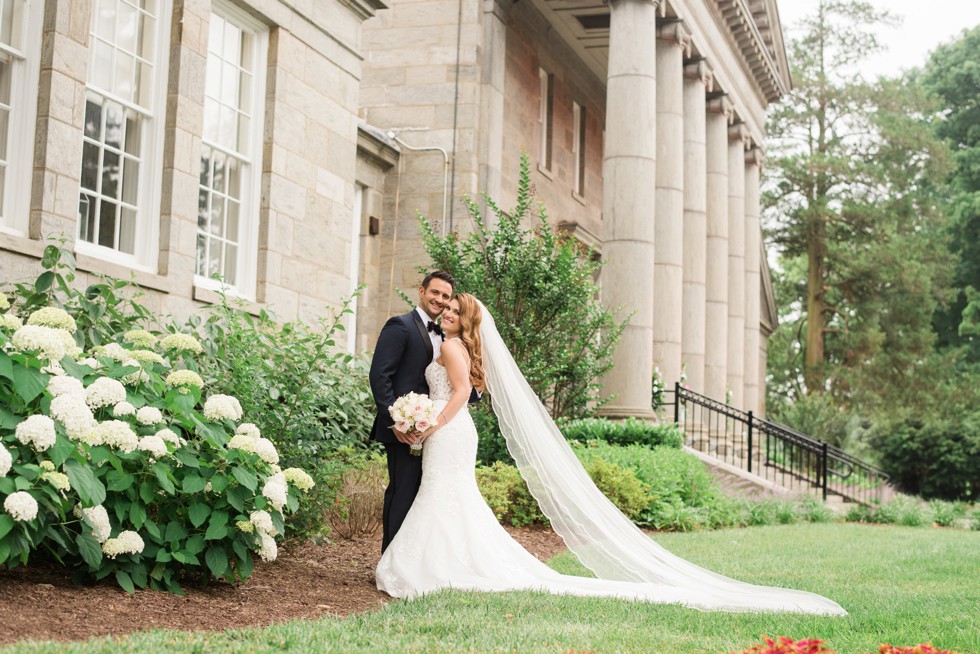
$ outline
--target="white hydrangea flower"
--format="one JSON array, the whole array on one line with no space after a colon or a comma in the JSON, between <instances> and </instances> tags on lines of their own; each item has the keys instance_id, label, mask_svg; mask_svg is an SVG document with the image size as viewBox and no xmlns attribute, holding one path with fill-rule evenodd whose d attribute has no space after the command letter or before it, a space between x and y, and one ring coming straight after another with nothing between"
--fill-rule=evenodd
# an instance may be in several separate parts
<instances>
[{"instance_id":1,"label":"white hydrangea flower","mask_svg":"<svg viewBox=\"0 0 980 654\"><path fill-rule=\"evenodd\" d=\"M86 388L86 401L89 407L95 409L109 405L114 405L126 399L126 391L124 386L120 381L107 377L100 377Z\"/></svg>"},{"instance_id":2,"label":"white hydrangea flower","mask_svg":"<svg viewBox=\"0 0 980 654\"><path fill-rule=\"evenodd\" d=\"M78 329L76 322L72 316L62 309L54 307L43 307L33 312L28 319L28 325L38 325L60 329L70 332L74 332Z\"/></svg>"},{"instance_id":3,"label":"white hydrangea flower","mask_svg":"<svg viewBox=\"0 0 980 654\"><path fill-rule=\"evenodd\" d=\"M38 351L41 358L48 360L60 361L66 355L75 358L82 351L77 346L71 333L66 330L39 325L26 325L16 330L10 341L16 349L22 351Z\"/></svg>"},{"instance_id":4,"label":"white hydrangea flower","mask_svg":"<svg viewBox=\"0 0 980 654\"><path fill-rule=\"evenodd\" d=\"M50 406L50 414L57 420L62 423L68 436L74 439L79 439L86 433L95 427L97 423L90 408L81 396L68 393L57 396L53 399Z\"/></svg>"},{"instance_id":5,"label":"white hydrangea flower","mask_svg":"<svg viewBox=\"0 0 980 654\"><path fill-rule=\"evenodd\" d=\"M168 335L162 338L159 345L165 350L170 350L185 351L199 354L203 352L203 348L198 340L192 336L181 333Z\"/></svg>"},{"instance_id":6,"label":"white hydrangea flower","mask_svg":"<svg viewBox=\"0 0 980 654\"><path fill-rule=\"evenodd\" d=\"M67 394L72 394L84 398L85 390L81 381L71 376L57 376L50 379L47 388L48 392L54 397L56 397Z\"/></svg>"},{"instance_id":7,"label":"white hydrangea flower","mask_svg":"<svg viewBox=\"0 0 980 654\"><path fill-rule=\"evenodd\" d=\"M158 431L155 435L164 441L172 444L178 447L186 445L186 440L180 437L172 430L168 428L165 428Z\"/></svg>"},{"instance_id":8,"label":"white hydrangea flower","mask_svg":"<svg viewBox=\"0 0 980 654\"><path fill-rule=\"evenodd\" d=\"M123 531L115 538L110 538L105 541L102 546L103 552L107 557L113 559L122 554L138 554L142 552L144 547L144 542L137 532L133 531Z\"/></svg>"},{"instance_id":9,"label":"white hydrangea flower","mask_svg":"<svg viewBox=\"0 0 980 654\"><path fill-rule=\"evenodd\" d=\"M18 424L15 430L15 435L19 442L25 445L30 445L36 452L43 452L55 444L56 440L55 423L50 417L36 413Z\"/></svg>"},{"instance_id":10,"label":"white hydrangea flower","mask_svg":"<svg viewBox=\"0 0 980 654\"><path fill-rule=\"evenodd\" d=\"M250 521L244 520L240 520L235 523L238 530L244 533L254 533L254 525Z\"/></svg>"},{"instance_id":11,"label":"white hydrangea flower","mask_svg":"<svg viewBox=\"0 0 980 654\"><path fill-rule=\"evenodd\" d=\"M117 402L113 408L113 416L120 417L134 415L136 411L135 407L127 401Z\"/></svg>"},{"instance_id":12,"label":"white hydrangea flower","mask_svg":"<svg viewBox=\"0 0 980 654\"><path fill-rule=\"evenodd\" d=\"M253 451L257 454L267 463L271 465L278 464L279 460L279 455L273 443L269 440L265 438L260 438L255 442Z\"/></svg>"},{"instance_id":13,"label":"white hydrangea flower","mask_svg":"<svg viewBox=\"0 0 980 654\"><path fill-rule=\"evenodd\" d=\"M10 308L10 304L8 300L4 294L0 294L0 311L5 311Z\"/></svg>"},{"instance_id":14,"label":"white hydrangea flower","mask_svg":"<svg viewBox=\"0 0 980 654\"><path fill-rule=\"evenodd\" d=\"M151 333L145 330L138 329L127 331L123 336L124 340L142 348L151 347L157 343L157 337Z\"/></svg>"},{"instance_id":15,"label":"white hydrangea flower","mask_svg":"<svg viewBox=\"0 0 980 654\"><path fill-rule=\"evenodd\" d=\"M292 467L284 470L283 474L286 481L292 484L301 491L306 492L313 488L315 485L313 478L306 472L300 468Z\"/></svg>"},{"instance_id":16,"label":"white hydrangea flower","mask_svg":"<svg viewBox=\"0 0 980 654\"><path fill-rule=\"evenodd\" d=\"M216 394L208 398L204 405L203 412L206 418L210 420L214 420L229 419L237 422L242 416L242 408L238 399L232 396L220 394Z\"/></svg>"},{"instance_id":17,"label":"white hydrangea flower","mask_svg":"<svg viewBox=\"0 0 980 654\"><path fill-rule=\"evenodd\" d=\"M134 366L139 368L139 369L122 377L122 383L129 385L134 385L148 381L150 378L143 368L139 361L134 359L130 359L122 363L125 367Z\"/></svg>"},{"instance_id":18,"label":"white hydrangea flower","mask_svg":"<svg viewBox=\"0 0 980 654\"><path fill-rule=\"evenodd\" d=\"M109 358L121 362L132 358L132 352L128 349L117 343L109 343L105 345L97 348L95 350L98 356Z\"/></svg>"},{"instance_id":19,"label":"white hydrangea flower","mask_svg":"<svg viewBox=\"0 0 980 654\"><path fill-rule=\"evenodd\" d=\"M227 444L227 447L231 449L237 449L249 452L254 452L257 440L242 434L235 434Z\"/></svg>"},{"instance_id":20,"label":"white hydrangea flower","mask_svg":"<svg viewBox=\"0 0 980 654\"><path fill-rule=\"evenodd\" d=\"M0 478L5 477L9 471L12 465L12 457L8 449L0 443Z\"/></svg>"},{"instance_id":21,"label":"white hydrangea flower","mask_svg":"<svg viewBox=\"0 0 980 654\"><path fill-rule=\"evenodd\" d=\"M10 331L15 331L23 327L23 323L18 316L10 313L5 314L0 314L0 329L4 329Z\"/></svg>"},{"instance_id":22,"label":"white hydrangea flower","mask_svg":"<svg viewBox=\"0 0 980 654\"><path fill-rule=\"evenodd\" d=\"M253 423L241 423L236 430L236 434L243 435L256 439L261 438L261 433L258 427Z\"/></svg>"},{"instance_id":23,"label":"white hydrangea flower","mask_svg":"<svg viewBox=\"0 0 980 654\"><path fill-rule=\"evenodd\" d=\"M92 357L88 357L79 360L78 362L80 365L84 365L96 370L101 369L102 365L96 358Z\"/></svg>"},{"instance_id":24,"label":"white hydrangea flower","mask_svg":"<svg viewBox=\"0 0 980 654\"><path fill-rule=\"evenodd\" d=\"M267 562L271 562L276 560L278 552L277 545L273 537L264 533L260 533L261 545L258 553L262 560Z\"/></svg>"},{"instance_id":25,"label":"white hydrangea flower","mask_svg":"<svg viewBox=\"0 0 980 654\"><path fill-rule=\"evenodd\" d=\"M144 425L150 425L157 424L163 421L163 417L162 412L158 408L150 406L145 406L136 411L136 418L138 422Z\"/></svg>"},{"instance_id":26,"label":"white hydrangea flower","mask_svg":"<svg viewBox=\"0 0 980 654\"><path fill-rule=\"evenodd\" d=\"M169 373L165 380L168 385L173 387L186 386L194 386L198 388L203 388L205 382L198 373L190 370L177 370Z\"/></svg>"},{"instance_id":27,"label":"white hydrangea flower","mask_svg":"<svg viewBox=\"0 0 980 654\"><path fill-rule=\"evenodd\" d=\"M141 363L153 363L164 364L166 363L162 356L150 350L142 349L138 349L130 352L131 358Z\"/></svg>"},{"instance_id":28,"label":"white hydrangea flower","mask_svg":"<svg viewBox=\"0 0 980 654\"><path fill-rule=\"evenodd\" d=\"M271 515L267 511L259 510L250 513L250 521L251 523L259 533L275 536L277 531L273 523Z\"/></svg>"},{"instance_id":29,"label":"white hydrangea flower","mask_svg":"<svg viewBox=\"0 0 980 654\"><path fill-rule=\"evenodd\" d=\"M139 442L138 446L141 451L145 451L151 454L154 459L158 459L166 456L169 452L166 444L163 439L158 436L153 435L149 436L144 436Z\"/></svg>"},{"instance_id":30,"label":"white hydrangea flower","mask_svg":"<svg viewBox=\"0 0 980 654\"><path fill-rule=\"evenodd\" d=\"M65 491L71 490L70 481L67 475L59 472L46 472L42 474L41 479L46 481L52 485L56 490Z\"/></svg>"},{"instance_id":31,"label":"white hydrangea flower","mask_svg":"<svg viewBox=\"0 0 980 654\"><path fill-rule=\"evenodd\" d=\"M111 420L100 423L84 434L80 440L92 446L103 445L114 447L125 453L133 452L139 445L139 439L128 423L117 420Z\"/></svg>"},{"instance_id":32,"label":"white hydrangea flower","mask_svg":"<svg viewBox=\"0 0 980 654\"><path fill-rule=\"evenodd\" d=\"M3 503L4 510L16 521L28 521L32 520L37 516L38 510L38 504L34 497L25 491L16 491L8 496Z\"/></svg>"},{"instance_id":33,"label":"white hydrangea flower","mask_svg":"<svg viewBox=\"0 0 980 654\"><path fill-rule=\"evenodd\" d=\"M52 360L46 365L41 368L41 372L47 374L55 376L63 376L67 374L64 369L61 365L59 361Z\"/></svg>"},{"instance_id":34,"label":"white hydrangea flower","mask_svg":"<svg viewBox=\"0 0 980 654\"><path fill-rule=\"evenodd\" d=\"M55 469L53 462L49 461L41 461L38 465L42 470L49 471L54 471Z\"/></svg>"},{"instance_id":35,"label":"white hydrangea flower","mask_svg":"<svg viewBox=\"0 0 980 654\"><path fill-rule=\"evenodd\" d=\"M111 534L111 526L107 512L104 506L100 505L90 508L81 508L81 504L76 506L73 512L80 518L87 518L94 527L90 534L97 539L99 543L105 543Z\"/></svg>"},{"instance_id":36,"label":"white hydrangea flower","mask_svg":"<svg viewBox=\"0 0 980 654\"><path fill-rule=\"evenodd\" d=\"M287 487L285 478L283 474L279 473L270 477L267 481L262 490L262 494L277 511L281 512L287 501Z\"/></svg>"}]
</instances>

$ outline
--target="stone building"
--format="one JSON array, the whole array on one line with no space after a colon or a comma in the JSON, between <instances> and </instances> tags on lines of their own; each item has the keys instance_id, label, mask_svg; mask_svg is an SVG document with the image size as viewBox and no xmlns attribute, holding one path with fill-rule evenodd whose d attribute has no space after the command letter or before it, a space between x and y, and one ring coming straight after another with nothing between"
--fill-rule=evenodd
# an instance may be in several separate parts
<instances>
[{"instance_id":1,"label":"stone building","mask_svg":"<svg viewBox=\"0 0 980 654\"><path fill-rule=\"evenodd\" d=\"M776 324L759 225L759 179L766 107L790 87L775 0L482 0L0 0L0 281L32 278L48 238L64 238L77 257L81 284L101 273L137 281L151 310L181 316L217 299L215 275L253 310L266 306L281 318L313 321L363 283L347 347L369 351L384 319L405 307L392 289L413 290L425 257L418 239L417 210L445 230L469 228L460 197L487 193L505 208L515 200L519 153L525 150L533 161L536 190L561 228L601 252L603 301L635 311L606 382L613 415L649 415L650 381L654 365L670 384L685 371L690 387L745 408L762 408L766 337Z\"/></svg>"}]
</instances>

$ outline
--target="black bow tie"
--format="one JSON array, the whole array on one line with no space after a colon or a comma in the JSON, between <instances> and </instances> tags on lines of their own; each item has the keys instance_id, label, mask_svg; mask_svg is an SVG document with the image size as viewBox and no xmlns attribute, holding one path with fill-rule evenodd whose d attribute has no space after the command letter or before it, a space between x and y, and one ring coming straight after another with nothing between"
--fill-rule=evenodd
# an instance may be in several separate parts
<instances>
[{"instance_id":1,"label":"black bow tie","mask_svg":"<svg viewBox=\"0 0 980 654\"><path fill-rule=\"evenodd\" d=\"M444 337L443 331L440 325L434 321L430 321L427 326L428 331L432 332L441 337Z\"/></svg>"}]
</instances>

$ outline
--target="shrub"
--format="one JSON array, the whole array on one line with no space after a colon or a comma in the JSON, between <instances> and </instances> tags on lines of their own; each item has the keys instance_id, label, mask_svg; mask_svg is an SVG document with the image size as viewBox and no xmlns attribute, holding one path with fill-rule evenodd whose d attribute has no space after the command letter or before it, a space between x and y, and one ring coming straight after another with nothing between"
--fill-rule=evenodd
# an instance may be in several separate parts
<instances>
[{"instance_id":1,"label":"shrub","mask_svg":"<svg viewBox=\"0 0 980 654\"><path fill-rule=\"evenodd\" d=\"M501 335L531 386L554 417L579 417L592 414L599 405L599 378L611 368L614 349L626 322L619 322L600 304L594 275L599 266L574 238L553 232L543 206L534 199L527 153L521 156L516 208L508 212L500 209L490 197L485 200L492 219L485 219L476 201L465 199L474 230L465 237L453 232L440 237L426 218L421 218L422 241L435 266L451 273L457 281L457 290L469 292L481 299L493 314ZM483 402L479 410L489 410L489 403Z\"/></svg>"},{"instance_id":2,"label":"shrub","mask_svg":"<svg viewBox=\"0 0 980 654\"><path fill-rule=\"evenodd\" d=\"M368 440L375 408L367 377L368 365L364 360L335 350L335 335L343 330L342 317L349 312L350 297L331 317L320 322L318 331L300 322L279 323L263 309L257 317L230 305L225 297L222 302L209 308L207 319L192 316L185 326L205 333L205 352L199 370L209 386L239 398L244 409L280 451L284 466L296 466L311 470L317 485L314 496L289 521L295 536L318 540L326 535L327 527L322 507L332 502L330 479L339 471L322 463L343 447L374 449L376 445Z\"/></svg>"},{"instance_id":3,"label":"shrub","mask_svg":"<svg viewBox=\"0 0 980 654\"><path fill-rule=\"evenodd\" d=\"M515 526L525 526L533 524L547 523L547 519L541 512L538 505L516 467L498 461L490 466L479 466L476 470L477 483L482 495L499 520Z\"/></svg>"},{"instance_id":4,"label":"shrub","mask_svg":"<svg viewBox=\"0 0 980 654\"><path fill-rule=\"evenodd\" d=\"M835 521L835 514L824 502L816 498L809 496L805 496L799 500L798 508L802 518L808 522L815 523L825 523Z\"/></svg>"},{"instance_id":5,"label":"shrub","mask_svg":"<svg viewBox=\"0 0 980 654\"><path fill-rule=\"evenodd\" d=\"M648 485L638 479L634 471L598 457L594 457L586 460L585 467L589 475L600 491L628 517L635 521L649 505L651 500Z\"/></svg>"},{"instance_id":6,"label":"shrub","mask_svg":"<svg viewBox=\"0 0 980 654\"><path fill-rule=\"evenodd\" d=\"M568 440L601 440L614 445L643 445L651 448L663 445L680 449L683 442L683 435L675 423L661 423L657 424L632 418L616 422L601 418L584 418L566 422L561 425L562 432Z\"/></svg>"},{"instance_id":7,"label":"shrub","mask_svg":"<svg viewBox=\"0 0 980 654\"><path fill-rule=\"evenodd\" d=\"M371 454L352 464L347 464L346 469L334 477L337 486L335 499L328 513L328 519L331 526L338 535L347 539L370 537L376 535L381 526L384 500L384 492L388 481L387 468L384 456L377 454Z\"/></svg>"},{"instance_id":8,"label":"shrub","mask_svg":"<svg viewBox=\"0 0 980 654\"><path fill-rule=\"evenodd\" d=\"M966 518L966 505L962 502L949 502L941 500L930 500L929 505L932 511L935 524L944 527L954 527Z\"/></svg>"}]
</instances>

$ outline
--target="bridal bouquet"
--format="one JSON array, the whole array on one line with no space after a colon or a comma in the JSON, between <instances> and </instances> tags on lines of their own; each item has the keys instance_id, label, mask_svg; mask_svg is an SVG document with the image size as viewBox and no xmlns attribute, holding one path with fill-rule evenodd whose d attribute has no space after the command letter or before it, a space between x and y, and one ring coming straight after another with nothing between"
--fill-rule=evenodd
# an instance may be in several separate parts
<instances>
[{"instance_id":1,"label":"bridal bouquet","mask_svg":"<svg viewBox=\"0 0 980 654\"><path fill-rule=\"evenodd\" d=\"M414 429L419 432L423 432L437 424L436 420L438 413L431 399L425 394L411 392L395 400L393 405L389 407L389 412L395 423L395 428L399 431L406 433ZM410 443L410 451L412 455L419 456L422 452L422 442Z\"/></svg>"}]
</instances>

